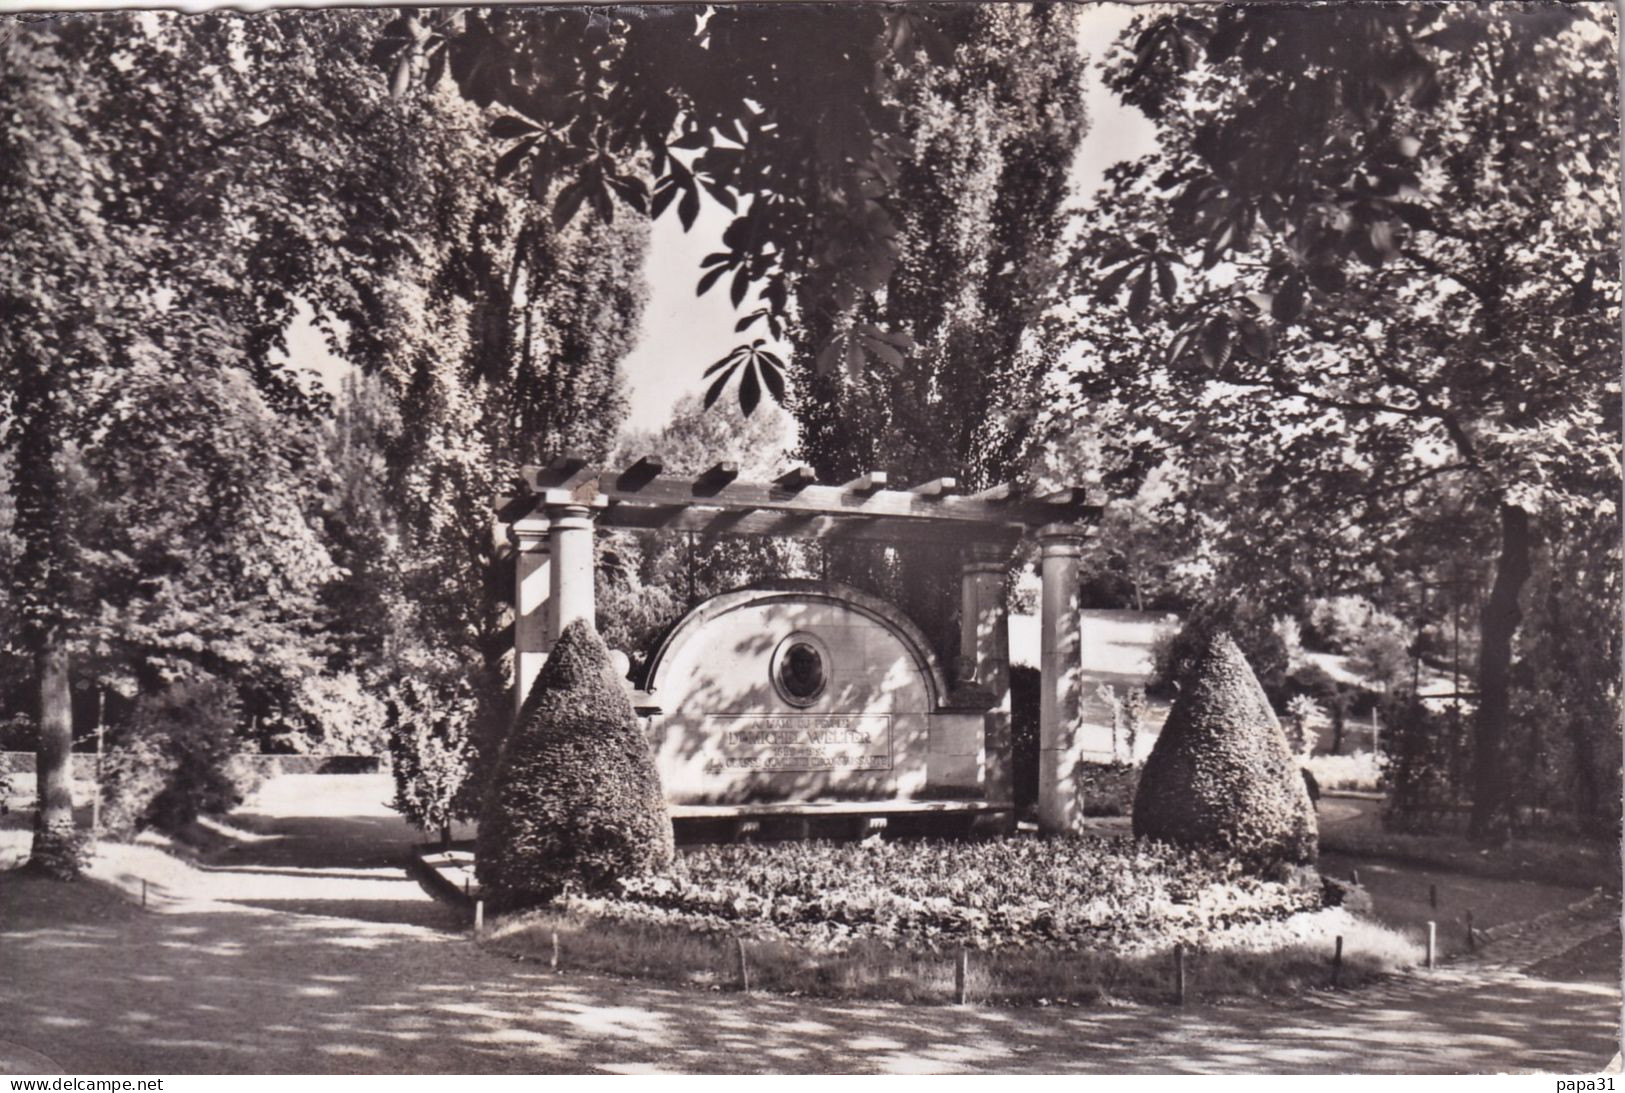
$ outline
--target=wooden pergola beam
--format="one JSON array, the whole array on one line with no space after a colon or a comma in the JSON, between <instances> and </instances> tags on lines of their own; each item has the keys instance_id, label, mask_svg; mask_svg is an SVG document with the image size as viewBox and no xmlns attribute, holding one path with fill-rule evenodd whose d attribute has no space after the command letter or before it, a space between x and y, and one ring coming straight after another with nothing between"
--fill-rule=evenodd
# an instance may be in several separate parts
<instances>
[{"instance_id":1,"label":"wooden pergola beam","mask_svg":"<svg viewBox=\"0 0 1625 1093\"><path fill-rule=\"evenodd\" d=\"M956 479L952 477L942 477L913 486L907 491L918 496L930 498L944 496L958 492L958 484Z\"/></svg>"},{"instance_id":2,"label":"wooden pergola beam","mask_svg":"<svg viewBox=\"0 0 1625 1093\"><path fill-rule=\"evenodd\" d=\"M645 505L622 502L612 503L596 520L599 527L690 532L706 537L755 536L810 540L918 543L973 542L1013 544L1023 531L1019 525L937 521L894 517L869 517L772 510L718 510L689 505Z\"/></svg>"},{"instance_id":3,"label":"wooden pergola beam","mask_svg":"<svg viewBox=\"0 0 1625 1093\"><path fill-rule=\"evenodd\" d=\"M637 491L659 476L664 468L663 460L658 457L645 455L623 470L616 478L615 484L618 489L629 491Z\"/></svg>"},{"instance_id":4,"label":"wooden pergola beam","mask_svg":"<svg viewBox=\"0 0 1625 1093\"><path fill-rule=\"evenodd\" d=\"M714 496L738 477L738 466L736 462L724 461L712 466L695 479L692 485L693 493L700 496Z\"/></svg>"},{"instance_id":5,"label":"wooden pergola beam","mask_svg":"<svg viewBox=\"0 0 1625 1093\"><path fill-rule=\"evenodd\" d=\"M937 479L906 490L884 488L877 471L841 486L812 484L810 469L797 467L769 482L739 481L737 464L721 463L695 478L667 475L656 457L648 456L623 470L594 477L589 467L526 468L525 481L543 504L555 488L541 485L563 474L566 480L579 482L572 491L602 497L615 507L621 503L659 508L692 506L712 510L759 512L882 522L883 528L895 521L921 522L941 528L957 525L987 529L984 537L1001 538L1007 529L1018 531L1057 522L1089 522L1098 508L1089 491L1078 487L1033 498L1023 497L1020 488L1007 484L972 495L960 494L953 479ZM700 517L699 523L709 527L710 517ZM976 539L973 529L962 538Z\"/></svg>"},{"instance_id":6,"label":"wooden pergola beam","mask_svg":"<svg viewBox=\"0 0 1625 1093\"><path fill-rule=\"evenodd\" d=\"M1024 495L1024 489L1020 484L1013 482L1005 482L969 495L970 500L991 504L997 504L1010 502L1018 500Z\"/></svg>"},{"instance_id":7,"label":"wooden pergola beam","mask_svg":"<svg viewBox=\"0 0 1625 1093\"><path fill-rule=\"evenodd\" d=\"M774 480L781 488L791 491L798 491L816 483L816 472L809 466L802 464L793 467L779 476Z\"/></svg>"},{"instance_id":8,"label":"wooden pergola beam","mask_svg":"<svg viewBox=\"0 0 1625 1093\"><path fill-rule=\"evenodd\" d=\"M537 492L550 488L572 489L599 474L587 457L578 453L567 453L554 459L544 467L526 467L523 473L526 482L530 489Z\"/></svg>"}]
</instances>

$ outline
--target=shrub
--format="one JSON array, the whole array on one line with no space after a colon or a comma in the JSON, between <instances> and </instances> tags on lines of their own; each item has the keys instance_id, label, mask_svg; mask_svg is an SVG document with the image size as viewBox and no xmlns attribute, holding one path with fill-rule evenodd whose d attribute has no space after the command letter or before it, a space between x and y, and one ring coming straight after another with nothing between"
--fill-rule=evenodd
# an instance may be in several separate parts
<instances>
[{"instance_id":1,"label":"shrub","mask_svg":"<svg viewBox=\"0 0 1625 1093\"><path fill-rule=\"evenodd\" d=\"M1315 739L1311 723L1324 718L1324 712L1313 699L1301 694L1293 696L1287 703L1285 725L1289 747L1294 757L1301 761L1307 759L1313 751Z\"/></svg>"},{"instance_id":2,"label":"shrub","mask_svg":"<svg viewBox=\"0 0 1625 1093\"><path fill-rule=\"evenodd\" d=\"M1386 730L1382 739L1390 797L1384 823L1394 830L1419 832L1447 830L1465 809L1467 789L1472 768L1472 743L1470 726L1462 708L1455 703L1436 713L1411 694L1395 695L1383 711Z\"/></svg>"},{"instance_id":3,"label":"shrub","mask_svg":"<svg viewBox=\"0 0 1625 1093\"><path fill-rule=\"evenodd\" d=\"M499 902L510 905L551 900L569 886L585 892L604 890L617 880L670 866L673 853L672 828L652 754L610 661L608 648L588 623L577 620L562 633L529 695L519 724L504 747L482 813L476 848L478 879L499 892Z\"/></svg>"},{"instance_id":4,"label":"shrub","mask_svg":"<svg viewBox=\"0 0 1625 1093\"><path fill-rule=\"evenodd\" d=\"M256 769L238 756L237 730L242 718L237 696L232 686L212 678L175 682L160 692L137 699L128 721L115 732L113 744L104 757L102 783L102 822L104 832L116 838L129 838L148 826L173 833L205 814L226 812L240 803L261 781Z\"/></svg>"},{"instance_id":5,"label":"shrub","mask_svg":"<svg viewBox=\"0 0 1625 1093\"><path fill-rule=\"evenodd\" d=\"M1262 688L1233 640L1223 633L1214 635L1183 678L1169 718L1142 771L1133 811L1133 829L1138 837L1221 851L1253 868L1266 869L1283 862L1303 863L1315 860L1317 835L1314 814L1300 771Z\"/></svg>"},{"instance_id":6,"label":"shrub","mask_svg":"<svg viewBox=\"0 0 1625 1093\"><path fill-rule=\"evenodd\" d=\"M1287 680L1288 689L1294 694L1306 696L1321 704L1329 704L1335 701L1343 690L1343 686L1333 675L1320 665L1312 661L1307 661L1293 670Z\"/></svg>"},{"instance_id":7,"label":"shrub","mask_svg":"<svg viewBox=\"0 0 1625 1093\"><path fill-rule=\"evenodd\" d=\"M471 817L478 807L471 788L470 726L476 711L476 698L462 681L442 681L438 684L410 677L399 680L391 689L386 704L391 767L396 787L394 808L421 830L438 833L443 842L449 839L452 822Z\"/></svg>"},{"instance_id":8,"label":"shrub","mask_svg":"<svg viewBox=\"0 0 1625 1093\"><path fill-rule=\"evenodd\" d=\"M1147 712L1147 706L1145 688L1138 686L1131 686L1127 691L1123 706L1126 751L1129 764L1137 762L1139 734Z\"/></svg>"},{"instance_id":9,"label":"shrub","mask_svg":"<svg viewBox=\"0 0 1625 1093\"><path fill-rule=\"evenodd\" d=\"M0 719L0 751L33 751L37 746L38 734L32 717L24 712Z\"/></svg>"}]
</instances>

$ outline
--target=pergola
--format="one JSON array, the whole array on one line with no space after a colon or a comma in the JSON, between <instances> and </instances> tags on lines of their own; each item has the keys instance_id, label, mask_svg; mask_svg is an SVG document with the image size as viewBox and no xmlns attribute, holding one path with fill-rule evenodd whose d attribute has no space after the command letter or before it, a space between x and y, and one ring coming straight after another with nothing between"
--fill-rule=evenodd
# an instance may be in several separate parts
<instances>
[{"instance_id":1,"label":"pergola","mask_svg":"<svg viewBox=\"0 0 1625 1093\"><path fill-rule=\"evenodd\" d=\"M956 543L962 547L960 661L965 684L990 692L994 701L986 716L989 799L1011 800L1008 622L1001 591L1010 553L1025 535L1036 538L1041 552L1041 678L1039 785L1039 823L1048 830L1071 830L1082 818L1083 799L1074 775L1080 756L1076 738L1082 702L1080 617L1076 602L1082 541L1101 514L1099 499L1082 487L1033 496L1014 482L966 494L951 477L893 489L884 472L870 472L841 485L820 483L810 467L796 466L768 482L740 481L736 464L722 461L698 476L666 475L661 459L648 455L621 469L598 466L584 458L566 455L543 467L524 467L522 492L498 500L498 514L516 548L515 637L516 712L563 628L576 619L594 620L593 528L686 531L704 536L741 535L897 544Z\"/></svg>"}]
</instances>

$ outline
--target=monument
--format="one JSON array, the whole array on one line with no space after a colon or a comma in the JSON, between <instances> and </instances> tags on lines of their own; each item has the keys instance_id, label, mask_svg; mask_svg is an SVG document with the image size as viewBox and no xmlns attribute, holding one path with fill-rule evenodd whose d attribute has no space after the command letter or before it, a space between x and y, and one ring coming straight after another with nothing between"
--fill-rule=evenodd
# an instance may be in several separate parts
<instances>
[{"instance_id":1,"label":"monument","mask_svg":"<svg viewBox=\"0 0 1625 1093\"><path fill-rule=\"evenodd\" d=\"M577 618L593 619L593 528L666 529L708 535L734 535L960 545L960 639L953 673L914 625L887 602L825 582L783 582L725 593L696 605L655 652L633 702L645 720L674 819L730 819L738 823L848 815L875 827L894 817L954 811L1012 822L1008 630L1002 588L1012 550L1024 535L1037 537L1042 579L1039 815L1046 830L1072 830L1083 817L1082 740L1076 739L1083 705L1077 589L1079 547L1101 508L1082 488L1031 497L1013 483L965 495L950 478L892 490L884 473L872 472L840 485L819 484L810 468L795 467L771 482L738 482L736 466L724 462L696 477L665 476L660 459L648 457L615 471L573 457L526 469L522 494L498 500L498 516L517 552L515 599L516 710L562 628Z\"/></svg>"}]
</instances>

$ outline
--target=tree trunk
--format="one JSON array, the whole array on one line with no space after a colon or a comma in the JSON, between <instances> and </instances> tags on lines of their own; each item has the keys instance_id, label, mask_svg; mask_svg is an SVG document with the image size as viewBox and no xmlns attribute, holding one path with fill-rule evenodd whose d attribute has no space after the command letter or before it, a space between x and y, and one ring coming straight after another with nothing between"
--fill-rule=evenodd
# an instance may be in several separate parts
<instances>
[{"instance_id":1,"label":"tree trunk","mask_svg":"<svg viewBox=\"0 0 1625 1093\"><path fill-rule=\"evenodd\" d=\"M22 354L14 362L13 418L17 434L11 489L15 502L15 529L23 547L13 574L13 595L22 616L20 636L34 672L33 710L38 731L36 774L39 802L30 861L32 868L68 880L79 874L79 838L74 822L71 780L72 706L69 679L69 657L60 604L69 584L63 540L65 519L58 454L64 439L51 366L34 355Z\"/></svg>"},{"instance_id":2,"label":"tree trunk","mask_svg":"<svg viewBox=\"0 0 1625 1093\"><path fill-rule=\"evenodd\" d=\"M1481 647L1479 667L1479 702L1474 733L1473 802L1469 833L1474 839L1503 842L1509 835L1511 780L1506 745L1513 638L1523 615L1518 603L1520 592L1531 575L1529 514L1515 505L1501 505L1501 546L1494 582L1481 617Z\"/></svg>"},{"instance_id":3,"label":"tree trunk","mask_svg":"<svg viewBox=\"0 0 1625 1093\"><path fill-rule=\"evenodd\" d=\"M30 858L35 868L60 879L72 879L78 875L80 841L75 822L71 775L72 713L68 652L54 635L34 658L37 690L35 711L39 735L36 763L37 790L39 803Z\"/></svg>"}]
</instances>

